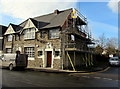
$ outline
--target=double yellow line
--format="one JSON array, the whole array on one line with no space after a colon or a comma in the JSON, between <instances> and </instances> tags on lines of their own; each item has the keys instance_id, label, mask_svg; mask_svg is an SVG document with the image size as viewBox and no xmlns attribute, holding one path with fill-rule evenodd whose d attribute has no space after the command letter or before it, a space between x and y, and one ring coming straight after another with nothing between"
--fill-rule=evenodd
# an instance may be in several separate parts
<instances>
[{"instance_id":1,"label":"double yellow line","mask_svg":"<svg viewBox=\"0 0 120 89\"><path fill-rule=\"evenodd\" d=\"M93 74L103 72L108 71L106 70L110 69L110 67L108 67L103 70L95 72L83 73L71 73L68 75L72 75L83 74Z\"/></svg>"}]
</instances>

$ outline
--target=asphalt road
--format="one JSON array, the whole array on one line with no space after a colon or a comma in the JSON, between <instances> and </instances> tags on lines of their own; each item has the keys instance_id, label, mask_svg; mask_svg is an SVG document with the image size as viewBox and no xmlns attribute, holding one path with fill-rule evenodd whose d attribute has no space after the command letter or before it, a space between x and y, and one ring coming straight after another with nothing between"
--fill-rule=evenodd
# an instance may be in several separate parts
<instances>
[{"instance_id":1,"label":"asphalt road","mask_svg":"<svg viewBox=\"0 0 120 89\"><path fill-rule=\"evenodd\" d=\"M111 67L113 68L109 68L107 71L98 73L88 74L79 74L81 73L73 74L56 73L49 73L34 71L27 70L23 71L10 71L6 69L2 69L2 87L119 87L119 83L118 72L119 68L115 67Z\"/></svg>"}]
</instances>

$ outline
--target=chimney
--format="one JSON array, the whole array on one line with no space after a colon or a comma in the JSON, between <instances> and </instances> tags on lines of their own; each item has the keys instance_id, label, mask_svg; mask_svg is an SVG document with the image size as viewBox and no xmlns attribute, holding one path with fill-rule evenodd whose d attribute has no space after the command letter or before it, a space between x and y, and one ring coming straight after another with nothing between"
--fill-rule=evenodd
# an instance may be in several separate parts
<instances>
[{"instance_id":1,"label":"chimney","mask_svg":"<svg viewBox=\"0 0 120 89\"><path fill-rule=\"evenodd\" d=\"M54 11L55 14L59 14L59 10L57 9L55 10Z\"/></svg>"}]
</instances>

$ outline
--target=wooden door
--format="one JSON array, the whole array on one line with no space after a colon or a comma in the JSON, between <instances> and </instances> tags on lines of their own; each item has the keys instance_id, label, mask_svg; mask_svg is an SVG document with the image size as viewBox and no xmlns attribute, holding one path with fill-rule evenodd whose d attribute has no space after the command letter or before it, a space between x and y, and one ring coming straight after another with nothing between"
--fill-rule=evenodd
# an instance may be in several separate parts
<instances>
[{"instance_id":1,"label":"wooden door","mask_svg":"<svg viewBox=\"0 0 120 89\"><path fill-rule=\"evenodd\" d=\"M47 54L47 67L51 67L52 59L52 51L48 51Z\"/></svg>"}]
</instances>

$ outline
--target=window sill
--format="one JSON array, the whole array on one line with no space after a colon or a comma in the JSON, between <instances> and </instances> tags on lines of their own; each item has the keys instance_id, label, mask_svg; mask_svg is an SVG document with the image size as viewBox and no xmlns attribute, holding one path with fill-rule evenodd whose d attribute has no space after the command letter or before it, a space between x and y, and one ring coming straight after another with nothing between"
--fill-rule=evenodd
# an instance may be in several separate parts
<instances>
[{"instance_id":1,"label":"window sill","mask_svg":"<svg viewBox=\"0 0 120 89\"><path fill-rule=\"evenodd\" d=\"M43 58L43 56L38 56L38 58Z\"/></svg>"},{"instance_id":2,"label":"window sill","mask_svg":"<svg viewBox=\"0 0 120 89\"><path fill-rule=\"evenodd\" d=\"M55 56L54 59L60 59L60 56Z\"/></svg>"},{"instance_id":3,"label":"window sill","mask_svg":"<svg viewBox=\"0 0 120 89\"><path fill-rule=\"evenodd\" d=\"M49 40L56 40L61 38L49 38Z\"/></svg>"},{"instance_id":4,"label":"window sill","mask_svg":"<svg viewBox=\"0 0 120 89\"><path fill-rule=\"evenodd\" d=\"M34 60L34 58L30 57L28 57L28 60Z\"/></svg>"},{"instance_id":5,"label":"window sill","mask_svg":"<svg viewBox=\"0 0 120 89\"><path fill-rule=\"evenodd\" d=\"M24 41L35 40L35 38L33 39L24 39Z\"/></svg>"}]
</instances>

